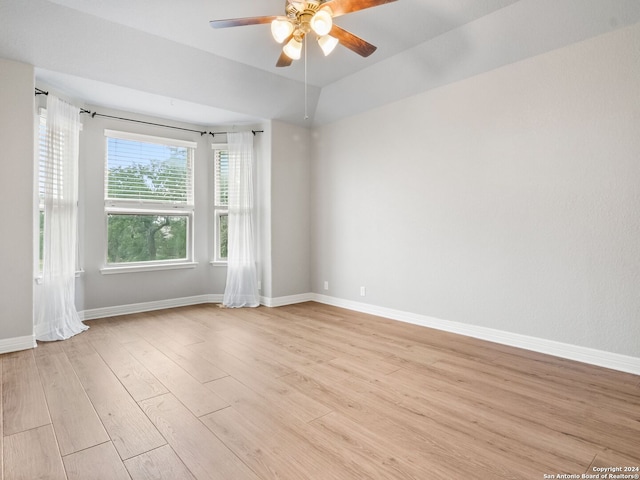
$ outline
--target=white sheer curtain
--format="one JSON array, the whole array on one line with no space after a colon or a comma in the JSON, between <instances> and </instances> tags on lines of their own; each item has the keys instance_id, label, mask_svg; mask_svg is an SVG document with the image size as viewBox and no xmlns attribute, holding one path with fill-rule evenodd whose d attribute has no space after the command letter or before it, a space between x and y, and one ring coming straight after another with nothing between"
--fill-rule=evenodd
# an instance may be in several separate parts
<instances>
[{"instance_id":1,"label":"white sheer curtain","mask_svg":"<svg viewBox=\"0 0 640 480\"><path fill-rule=\"evenodd\" d=\"M255 257L254 224L253 155L253 132L228 133L229 167L228 231L227 278L223 301L223 307L255 307L259 305L259 296L257 284L257 273Z\"/></svg>"},{"instance_id":2,"label":"white sheer curtain","mask_svg":"<svg viewBox=\"0 0 640 480\"><path fill-rule=\"evenodd\" d=\"M36 340L49 341L66 339L89 328L80 321L75 305L75 281L77 234L78 172L79 133L80 127L79 110L49 93L47 100L47 114L44 144L46 148L41 176L44 188L44 252L42 284L39 289L36 306L35 325Z\"/></svg>"}]
</instances>

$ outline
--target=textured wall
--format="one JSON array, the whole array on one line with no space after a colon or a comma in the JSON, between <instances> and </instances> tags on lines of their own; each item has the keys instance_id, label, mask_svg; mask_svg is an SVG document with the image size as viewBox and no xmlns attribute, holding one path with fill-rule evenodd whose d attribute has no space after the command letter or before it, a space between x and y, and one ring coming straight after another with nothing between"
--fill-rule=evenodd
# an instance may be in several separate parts
<instances>
[{"instance_id":1,"label":"textured wall","mask_svg":"<svg viewBox=\"0 0 640 480\"><path fill-rule=\"evenodd\" d=\"M31 336L33 332L33 294L34 276L33 263L35 254L33 241L34 221L33 211L34 201L34 71L32 66L0 59L0 159L2 170L0 177L0 196L4 205L0 227L0 265L0 340Z\"/></svg>"},{"instance_id":2,"label":"textured wall","mask_svg":"<svg viewBox=\"0 0 640 480\"><path fill-rule=\"evenodd\" d=\"M273 286L272 297L280 297L308 293L310 289L310 221L309 217L310 207L310 129L274 121L272 125L271 203L271 239Z\"/></svg>"},{"instance_id":3,"label":"textured wall","mask_svg":"<svg viewBox=\"0 0 640 480\"><path fill-rule=\"evenodd\" d=\"M317 129L313 165L313 246L312 287L314 292L439 318L640 357L640 241L640 96L637 89L640 76L640 26L634 26L514 64ZM368 288L366 297L359 296L360 285ZM330 291L323 291L323 281L329 281Z\"/></svg>"}]
</instances>

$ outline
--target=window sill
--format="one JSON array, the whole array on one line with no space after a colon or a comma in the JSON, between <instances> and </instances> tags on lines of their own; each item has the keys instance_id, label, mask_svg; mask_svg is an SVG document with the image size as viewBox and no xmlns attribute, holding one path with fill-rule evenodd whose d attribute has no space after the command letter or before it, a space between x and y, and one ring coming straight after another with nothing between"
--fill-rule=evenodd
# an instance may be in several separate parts
<instances>
[{"instance_id":1,"label":"window sill","mask_svg":"<svg viewBox=\"0 0 640 480\"><path fill-rule=\"evenodd\" d=\"M104 267L99 271L104 275L144 272L151 271L170 270L181 269L196 268L198 264L197 262L180 262L178 263L168 263L148 265L132 265L112 266Z\"/></svg>"},{"instance_id":2,"label":"window sill","mask_svg":"<svg viewBox=\"0 0 640 480\"><path fill-rule=\"evenodd\" d=\"M212 266L226 267L227 265L227 261L217 261L213 260L208 263Z\"/></svg>"}]
</instances>

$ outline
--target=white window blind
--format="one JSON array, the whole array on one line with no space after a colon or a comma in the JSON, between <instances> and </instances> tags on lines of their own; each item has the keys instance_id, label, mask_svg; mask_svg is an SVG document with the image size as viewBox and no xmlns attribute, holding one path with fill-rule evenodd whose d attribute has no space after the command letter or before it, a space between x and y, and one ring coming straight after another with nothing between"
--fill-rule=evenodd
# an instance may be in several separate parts
<instances>
[{"instance_id":1,"label":"white window blind","mask_svg":"<svg viewBox=\"0 0 640 480\"><path fill-rule=\"evenodd\" d=\"M158 203L189 206L194 205L193 188L193 162L195 143L116 131L106 130L107 144L107 157L105 175L105 199L112 200Z\"/></svg>"},{"instance_id":2,"label":"white window blind","mask_svg":"<svg viewBox=\"0 0 640 480\"><path fill-rule=\"evenodd\" d=\"M229 169L228 158L229 160L228 150L226 149L214 149L214 156L215 173L214 184L215 198L214 202L216 206L228 206L228 179Z\"/></svg>"},{"instance_id":3,"label":"white window blind","mask_svg":"<svg viewBox=\"0 0 640 480\"><path fill-rule=\"evenodd\" d=\"M51 148L57 151L61 151L64 147L64 136L62 132L53 132L49 138L46 134L46 110L42 110L39 116L39 129L38 133L39 141L38 145L39 159L39 203L42 210L44 207L45 192L50 192L51 198L57 198L62 200L62 193L59 188L64 180L62 174L62 164L57 164L46 161ZM51 140L53 145L48 145ZM60 156L54 157L59 158Z\"/></svg>"},{"instance_id":4,"label":"white window blind","mask_svg":"<svg viewBox=\"0 0 640 480\"><path fill-rule=\"evenodd\" d=\"M215 221L214 242L214 262L223 263L227 261L228 227L229 167L229 154L227 145L221 144L216 144L212 146L214 153L214 217Z\"/></svg>"},{"instance_id":5,"label":"white window blind","mask_svg":"<svg viewBox=\"0 0 640 480\"><path fill-rule=\"evenodd\" d=\"M46 178L48 177L46 165L45 161L47 148L47 144L45 132L46 124L46 113L42 111L38 117L39 121L38 136L38 149L39 179L38 183L39 189L39 204L42 209L44 205L44 195Z\"/></svg>"}]
</instances>

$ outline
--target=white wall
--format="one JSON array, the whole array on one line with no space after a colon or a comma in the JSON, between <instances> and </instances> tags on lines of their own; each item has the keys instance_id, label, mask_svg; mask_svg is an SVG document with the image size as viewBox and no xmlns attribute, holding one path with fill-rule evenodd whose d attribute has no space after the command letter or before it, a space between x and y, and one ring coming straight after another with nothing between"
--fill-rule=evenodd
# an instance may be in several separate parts
<instances>
[{"instance_id":1,"label":"white wall","mask_svg":"<svg viewBox=\"0 0 640 480\"><path fill-rule=\"evenodd\" d=\"M276 298L310 293L310 149L311 133L309 129L277 121L271 123L272 135L271 172L271 218L270 225L271 231L272 297Z\"/></svg>"},{"instance_id":2,"label":"white wall","mask_svg":"<svg viewBox=\"0 0 640 480\"><path fill-rule=\"evenodd\" d=\"M272 157L271 153L272 145L272 122L268 122L265 126L265 132L260 135L261 156L256 163L256 176L257 182L256 186L257 202L257 228L258 272L261 301L272 297L272 263L271 240L271 169Z\"/></svg>"},{"instance_id":3,"label":"white wall","mask_svg":"<svg viewBox=\"0 0 640 480\"><path fill-rule=\"evenodd\" d=\"M34 247L33 238L34 190L34 70L32 66L0 59L0 154L0 162L3 172L0 176L0 197L3 205L2 220L0 224L0 264L0 352L25 348L33 345L33 292L34 278L33 269Z\"/></svg>"},{"instance_id":4,"label":"white wall","mask_svg":"<svg viewBox=\"0 0 640 480\"><path fill-rule=\"evenodd\" d=\"M640 94L640 26L634 26L511 65L316 129L312 174L312 290L317 293L438 318L622 354L640 358L640 212ZM359 286L367 286L367 297L359 297ZM322 289L324 280L329 281L329 292Z\"/></svg>"}]
</instances>

